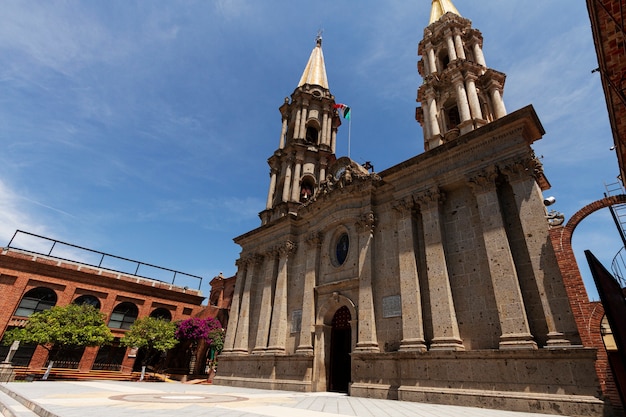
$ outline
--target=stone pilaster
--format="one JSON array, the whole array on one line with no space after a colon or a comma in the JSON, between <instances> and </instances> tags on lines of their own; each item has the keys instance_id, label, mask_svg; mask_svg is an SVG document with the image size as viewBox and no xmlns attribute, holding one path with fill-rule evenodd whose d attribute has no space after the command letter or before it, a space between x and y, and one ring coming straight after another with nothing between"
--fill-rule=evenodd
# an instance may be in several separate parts
<instances>
[{"instance_id":1,"label":"stone pilaster","mask_svg":"<svg viewBox=\"0 0 626 417\"><path fill-rule=\"evenodd\" d=\"M255 345L255 346L252 352L254 354L264 353L267 347L270 326L270 322L272 314L272 297L274 288L275 272L275 264L277 252L277 249L272 249L265 255L265 268L262 292L262 298Z\"/></svg>"},{"instance_id":2,"label":"stone pilaster","mask_svg":"<svg viewBox=\"0 0 626 417\"><path fill-rule=\"evenodd\" d=\"M296 249L296 245L292 241L287 241L278 248L279 260L278 272L275 290L270 333L269 345L266 352L269 354L284 354L286 350L285 346L286 342L288 318L287 311L287 291L288 263L290 254L294 253Z\"/></svg>"},{"instance_id":3,"label":"stone pilaster","mask_svg":"<svg viewBox=\"0 0 626 417\"><path fill-rule=\"evenodd\" d=\"M517 274L503 220L495 183L497 175L496 169L492 167L472 176L468 182L473 191L476 198L483 234L485 248L502 332L499 345L500 349L537 349L536 343L531 335Z\"/></svg>"},{"instance_id":4,"label":"stone pilaster","mask_svg":"<svg viewBox=\"0 0 626 417\"><path fill-rule=\"evenodd\" d=\"M398 254L400 286L402 309L402 320L403 338L400 345L400 351L423 351L427 349L425 344L419 279L416 260L412 219L413 199L405 199L398 202L394 207L397 214L397 224L399 253Z\"/></svg>"},{"instance_id":5,"label":"stone pilaster","mask_svg":"<svg viewBox=\"0 0 626 417\"><path fill-rule=\"evenodd\" d=\"M372 274L373 232L375 224L375 217L373 212L369 212L362 215L356 224L358 231L358 273L359 281L358 338L355 352L380 352L377 340L374 306L372 288Z\"/></svg>"},{"instance_id":6,"label":"stone pilaster","mask_svg":"<svg viewBox=\"0 0 626 417\"><path fill-rule=\"evenodd\" d=\"M302 311L302 318L299 345L296 350L296 354L313 355L314 351L312 338L314 333L315 315L315 288L317 280L317 268L323 235L319 232L310 234L306 241L307 246L304 285L304 289Z\"/></svg>"},{"instance_id":7,"label":"stone pilaster","mask_svg":"<svg viewBox=\"0 0 626 417\"><path fill-rule=\"evenodd\" d=\"M512 189L519 212L519 218L528 220L521 222L525 243L529 254L534 252L538 255L530 257L534 283L541 302L541 306L548 330L546 346L551 347L569 347L573 344L565 335L577 332L575 323L565 317L555 317L551 298L556 290L550 287L550 277L561 277L556 263L546 262L544 258L547 254L540 248L546 245L547 227L545 219L539 214L546 212L541 196L541 191L535 179L537 173L542 171L540 162L534 158L529 157L510 161L503 163L500 170L507 178ZM538 220L532 222L533 218Z\"/></svg>"},{"instance_id":8,"label":"stone pilaster","mask_svg":"<svg viewBox=\"0 0 626 417\"><path fill-rule=\"evenodd\" d=\"M461 339L452 295L443 243L440 214L440 202L444 196L440 190L436 187L417 196L417 200L420 206L423 224L426 261L428 268L427 272L433 329L433 339L430 346L430 350L464 350L465 348Z\"/></svg>"},{"instance_id":9,"label":"stone pilaster","mask_svg":"<svg viewBox=\"0 0 626 417\"><path fill-rule=\"evenodd\" d=\"M232 353L235 344L237 328L240 315L240 300L244 285L245 286L248 264L245 259L240 258L236 262L237 268L237 276L235 285L235 289L231 303L229 323L224 342L224 347L222 351L222 355L228 355Z\"/></svg>"},{"instance_id":10,"label":"stone pilaster","mask_svg":"<svg viewBox=\"0 0 626 417\"><path fill-rule=\"evenodd\" d=\"M249 325L251 302L251 293L252 283L259 271L263 258L258 255L253 255L246 259L247 269L246 267L245 282L241 298L237 327L236 338L234 343L233 354L249 354ZM232 308L231 309L231 321L233 317Z\"/></svg>"}]
</instances>

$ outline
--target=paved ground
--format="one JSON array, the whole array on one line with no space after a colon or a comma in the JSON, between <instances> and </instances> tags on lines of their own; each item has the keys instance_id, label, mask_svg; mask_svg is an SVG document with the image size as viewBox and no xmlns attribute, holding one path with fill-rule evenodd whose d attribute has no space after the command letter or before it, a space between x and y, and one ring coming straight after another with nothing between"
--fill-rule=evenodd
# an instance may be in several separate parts
<instances>
[{"instance_id":1,"label":"paved ground","mask_svg":"<svg viewBox=\"0 0 626 417\"><path fill-rule=\"evenodd\" d=\"M240 417L335 417L348 416L371 417L399 416L408 417L518 417L546 416L542 414L510 412L496 410L350 397L342 394L328 393L302 393L174 383L91 381L87 382L59 381L17 382L0 384L0 410L5 416L14 417L132 417L148 416L152 417L173 416L193 417L199 416ZM37 409L37 414L8 396L23 398L30 402L30 407Z\"/></svg>"}]
</instances>

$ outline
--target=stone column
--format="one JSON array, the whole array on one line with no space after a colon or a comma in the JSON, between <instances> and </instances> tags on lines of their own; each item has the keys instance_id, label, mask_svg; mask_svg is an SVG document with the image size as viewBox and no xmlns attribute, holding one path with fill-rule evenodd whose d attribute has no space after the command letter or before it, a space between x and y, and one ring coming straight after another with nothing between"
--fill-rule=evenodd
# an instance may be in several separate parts
<instances>
[{"instance_id":1,"label":"stone column","mask_svg":"<svg viewBox=\"0 0 626 417\"><path fill-rule=\"evenodd\" d=\"M319 140L317 145L323 145L327 144L328 135L329 131L328 127L329 123L329 120L327 111L324 111L322 119L322 126L321 128Z\"/></svg>"},{"instance_id":2,"label":"stone column","mask_svg":"<svg viewBox=\"0 0 626 417\"><path fill-rule=\"evenodd\" d=\"M464 50L463 44L460 33L459 31L455 31L454 36L454 42L457 56L461 59L466 59L466 56Z\"/></svg>"},{"instance_id":3,"label":"stone column","mask_svg":"<svg viewBox=\"0 0 626 417\"><path fill-rule=\"evenodd\" d=\"M507 114L505 106L501 95L500 88L496 85L492 83L490 90L491 97L494 109L495 117L497 119L501 118Z\"/></svg>"},{"instance_id":4,"label":"stone column","mask_svg":"<svg viewBox=\"0 0 626 417\"><path fill-rule=\"evenodd\" d=\"M424 120L428 120L429 128L431 135L428 139L429 144L431 144L431 149L442 144L440 134L440 129L437 117L438 112L436 99L433 91L429 90L426 93L428 115Z\"/></svg>"},{"instance_id":5,"label":"stone column","mask_svg":"<svg viewBox=\"0 0 626 417\"><path fill-rule=\"evenodd\" d=\"M482 49L478 41L473 44L473 49L475 58L477 63L482 66L486 68L487 66Z\"/></svg>"},{"instance_id":6,"label":"stone column","mask_svg":"<svg viewBox=\"0 0 626 417\"><path fill-rule=\"evenodd\" d=\"M254 354L264 353L267 347L269 334L270 322L272 315L272 297L274 289L275 267L275 259L277 252L276 248L267 252L265 259L265 266L264 281L262 291L262 299L258 325L255 346L252 352Z\"/></svg>"},{"instance_id":7,"label":"stone column","mask_svg":"<svg viewBox=\"0 0 626 417\"><path fill-rule=\"evenodd\" d=\"M535 159L530 157L525 159L519 159L508 162L501 167L501 171L505 174L512 189L519 212L520 219L528 219L528 221L520 221L531 263L533 279L541 302L541 306L548 330L546 346L551 347L572 347L572 342L565 336L576 332L576 324L570 319L553 314L552 296L555 290L550 285L551 276L561 276L556 262L552 265L544 259L546 255L545 250L538 252L538 248L547 244L546 219L539 214L545 212L541 191L534 177L541 168L540 163ZM537 219L535 222L529 219ZM536 196L530 199L529 196ZM563 296L563 300L568 298Z\"/></svg>"},{"instance_id":8,"label":"stone column","mask_svg":"<svg viewBox=\"0 0 626 417\"><path fill-rule=\"evenodd\" d=\"M472 74L466 74L466 90L468 95L468 99L470 107L472 118L477 119L483 119L482 113L475 83L476 76Z\"/></svg>"},{"instance_id":9,"label":"stone column","mask_svg":"<svg viewBox=\"0 0 626 417\"><path fill-rule=\"evenodd\" d=\"M296 139L298 138L298 135L300 131L300 126L302 122L302 110L300 107L297 111L293 134L293 138Z\"/></svg>"},{"instance_id":10,"label":"stone column","mask_svg":"<svg viewBox=\"0 0 626 417\"><path fill-rule=\"evenodd\" d=\"M335 129L332 130L331 145L331 152L334 154L336 151L336 140L337 130Z\"/></svg>"},{"instance_id":11,"label":"stone column","mask_svg":"<svg viewBox=\"0 0 626 417\"><path fill-rule=\"evenodd\" d=\"M285 164L285 176L283 185L282 200L284 203L289 201L292 172L292 164L293 160L292 158L288 158Z\"/></svg>"},{"instance_id":12,"label":"stone column","mask_svg":"<svg viewBox=\"0 0 626 417\"><path fill-rule=\"evenodd\" d=\"M285 137L287 129L287 118L283 117L282 122L282 126L280 139L279 144L279 149L283 149L285 145Z\"/></svg>"},{"instance_id":13,"label":"stone column","mask_svg":"<svg viewBox=\"0 0 626 417\"><path fill-rule=\"evenodd\" d=\"M461 350L465 349L460 335L449 278L441 228L440 205L443 195L437 187L417 196L422 215L426 262L428 266L427 276L429 285L429 292L433 330L433 339L429 350Z\"/></svg>"},{"instance_id":14,"label":"stone column","mask_svg":"<svg viewBox=\"0 0 626 417\"><path fill-rule=\"evenodd\" d=\"M330 144L332 136L332 123L333 125L332 118L332 114L327 115L326 134L325 145L330 146Z\"/></svg>"},{"instance_id":15,"label":"stone column","mask_svg":"<svg viewBox=\"0 0 626 417\"><path fill-rule=\"evenodd\" d=\"M469 180L469 184L473 190L477 203L492 284L502 332L499 344L500 349L537 349L537 345L531 335L517 274L503 220L498 197L495 181L498 174L494 166L472 176Z\"/></svg>"},{"instance_id":16,"label":"stone column","mask_svg":"<svg viewBox=\"0 0 626 417\"><path fill-rule=\"evenodd\" d=\"M445 33L446 39L447 49L450 62L457 60L457 56L456 52L453 38L451 33L449 33L449 29L446 34Z\"/></svg>"},{"instance_id":17,"label":"stone column","mask_svg":"<svg viewBox=\"0 0 626 417\"><path fill-rule=\"evenodd\" d=\"M304 285L304 290L302 312L302 318L299 345L296 350L296 354L309 355L313 355L314 350L312 336L314 332L315 316L315 290L317 279L318 262L323 236L321 233L313 233L308 238L306 242L307 246Z\"/></svg>"},{"instance_id":18,"label":"stone column","mask_svg":"<svg viewBox=\"0 0 626 417\"><path fill-rule=\"evenodd\" d=\"M462 76L458 73L458 77L454 77L452 81L456 91L457 105L459 110L459 114L461 119L461 123L471 120L470 107L469 109L468 98L463 81Z\"/></svg>"},{"instance_id":19,"label":"stone column","mask_svg":"<svg viewBox=\"0 0 626 417\"><path fill-rule=\"evenodd\" d=\"M269 345L265 353L272 354L283 354L287 351L285 346L286 342L288 318L287 309L288 296L287 291L288 267L289 255L295 252L296 246L293 242L288 241L279 247L279 263L272 312Z\"/></svg>"},{"instance_id":20,"label":"stone column","mask_svg":"<svg viewBox=\"0 0 626 417\"><path fill-rule=\"evenodd\" d=\"M270 186L267 199L266 205L266 209L271 209L273 204L277 178L277 170L271 167L270 172L271 179L270 182Z\"/></svg>"},{"instance_id":21,"label":"stone column","mask_svg":"<svg viewBox=\"0 0 626 417\"><path fill-rule=\"evenodd\" d=\"M295 161L295 172L293 176L292 190L291 197L291 201L300 202L300 195L299 197L300 190L300 182L301 172L303 160L299 155Z\"/></svg>"},{"instance_id":22,"label":"stone column","mask_svg":"<svg viewBox=\"0 0 626 417\"><path fill-rule=\"evenodd\" d=\"M226 355L230 355L234 349L239 318L240 302L241 294L246 281L247 263L244 259L241 258L236 261L237 268L237 276L235 284L235 289L231 303L229 321L224 343L222 354Z\"/></svg>"},{"instance_id":23,"label":"stone column","mask_svg":"<svg viewBox=\"0 0 626 417\"><path fill-rule=\"evenodd\" d=\"M327 160L324 156L320 158L319 167L319 173L318 186L323 182L321 181L325 181L326 177Z\"/></svg>"},{"instance_id":24,"label":"stone column","mask_svg":"<svg viewBox=\"0 0 626 417\"><path fill-rule=\"evenodd\" d=\"M400 345L400 351L426 351L423 323L420 287L415 252L415 246L412 219L412 213L413 203L412 199L400 200L394 207L397 212L397 223L399 255L399 273L402 309L402 320L403 338Z\"/></svg>"},{"instance_id":25,"label":"stone column","mask_svg":"<svg viewBox=\"0 0 626 417\"><path fill-rule=\"evenodd\" d=\"M262 256L256 255L252 255L247 260L247 267L239 311L239 316L237 324L237 330L234 343L233 354L249 354L249 323L251 303L251 292L252 284L258 274L263 258ZM231 321L232 319L232 306L231 308Z\"/></svg>"},{"instance_id":26,"label":"stone column","mask_svg":"<svg viewBox=\"0 0 626 417\"><path fill-rule=\"evenodd\" d=\"M431 70L431 73L437 72L436 60L435 56L434 49L431 44L430 46L429 44L427 53L429 62L429 66Z\"/></svg>"},{"instance_id":27,"label":"stone column","mask_svg":"<svg viewBox=\"0 0 626 417\"><path fill-rule=\"evenodd\" d=\"M301 121L299 134L298 138L303 139L306 137L306 130L307 112L307 108L303 107L302 112L302 117ZM305 102L303 106L305 106L309 104Z\"/></svg>"},{"instance_id":28,"label":"stone column","mask_svg":"<svg viewBox=\"0 0 626 417\"><path fill-rule=\"evenodd\" d=\"M375 221L374 212L368 212L361 216L356 225L358 232L358 273L359 283L358 328L358 339L355 352L379 352L379 346L377 340L375 316L372 288L372 261L373 232Z\"/></svg>"}]
</instances>

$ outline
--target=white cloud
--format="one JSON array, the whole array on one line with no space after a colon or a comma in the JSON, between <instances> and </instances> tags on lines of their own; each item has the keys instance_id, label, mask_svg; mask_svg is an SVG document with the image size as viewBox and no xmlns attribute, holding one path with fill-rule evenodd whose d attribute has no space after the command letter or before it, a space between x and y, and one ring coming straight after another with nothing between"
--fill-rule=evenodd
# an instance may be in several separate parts
<instances>
[{"instance_id":1,"label":"white cloud","mask_svg":"<svg viewBox=\"0 0 626 417\"><path fill-rule=\"evenodd\" d=\"M17 229L28 231L37 234L46 234L49 228L35 220L34 216L30 215L25 203L26 200L13 191L1 178L0 181L0 245L8 244Z\"/></svg>"}]
</instances>

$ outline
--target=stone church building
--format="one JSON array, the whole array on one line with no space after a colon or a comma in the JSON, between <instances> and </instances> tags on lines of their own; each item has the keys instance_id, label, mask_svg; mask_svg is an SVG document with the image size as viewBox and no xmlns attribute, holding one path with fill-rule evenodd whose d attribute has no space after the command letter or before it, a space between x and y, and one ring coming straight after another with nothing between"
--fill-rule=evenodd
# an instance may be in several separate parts
<instances>
[{"instance_id":1,"label":"stone church building","mask_svg":"<svg viewBox=\"0 0 626 417\"><path fill-rule=\"evenodd\" d=\"M376 174L348 158L335 155L336 134L341 123L335 98L329 89L320 37L295 90L280 108L282 127L277 150L269 157L270 181L266 207L260 214L261 226L234 239L242 247L226 340L215 384L304 391L339 391L352 395L571 415L600 416L605 412L594 367L595 350L583 347L549 237L549 230L563 219L547 212L542 193L550 187L531 145L545 133L532 106L508 113L502 100L506 75L488 67L482 49L483 37L449 0L433 0L430 21L419 44L419 71L424 83L418 88L416 117L423 129L425 152Z\"/></svg>"}]
</instances>

